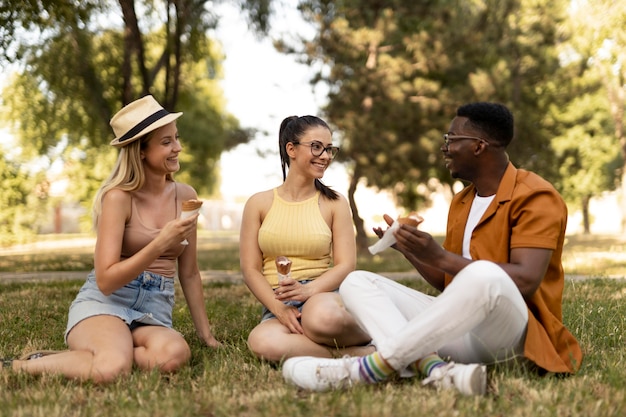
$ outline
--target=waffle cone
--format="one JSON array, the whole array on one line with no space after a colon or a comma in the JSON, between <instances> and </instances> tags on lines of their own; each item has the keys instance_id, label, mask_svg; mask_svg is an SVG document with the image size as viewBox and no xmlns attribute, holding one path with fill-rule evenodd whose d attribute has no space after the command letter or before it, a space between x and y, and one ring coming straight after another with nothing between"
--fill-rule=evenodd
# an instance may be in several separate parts
<instances>
[{"instance_id":1,"label":"waffle cone","mask_svg":"<svg viewBox=\"0 0 626 417\"><path fill-rule=\"evenodd\" d=\"M422 222L423 222L423 218L416 213L417 212L412 212L406 217L402 217L398 218L398 222L401 224L407 224L416 227Z\"/></svg>"},{"instance_id":2,"label":"waffle cone","mask_svg":"<svg viewBox=\"0 0 626 417\"><path fill-rule=\"evenodd\" d=\"M192 211L197 209L201 207L203 203L202 201L196 200L188 200L182 202L182 211Z\"/></svg>"}]
</instances>

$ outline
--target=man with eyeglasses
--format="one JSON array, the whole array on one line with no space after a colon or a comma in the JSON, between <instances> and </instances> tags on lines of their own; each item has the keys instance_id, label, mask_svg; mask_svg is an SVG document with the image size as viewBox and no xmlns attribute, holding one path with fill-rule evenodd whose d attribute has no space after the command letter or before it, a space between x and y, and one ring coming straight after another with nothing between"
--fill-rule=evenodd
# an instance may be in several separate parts
<instances>
[{"instance_id":1,"label":"man with eyeglasses","mask_svg":"<svg viewBox=\"0 0 626 417\"><path fill-rule=\"evenodd\" d=\"M534 173L514 167L505 151L514 136L514 117L504 105L479 101L461 106L451 123L441 148L446 166L453 177L471 183L453 198L449 211L446 237L442 247L428 234L413 226L400 224L395 233L395 247L441 295L432 297L376 274L365 271L356 271L348 275L340 287L340 293L347 309L372 338L377 351L364 357L333 359L302 357L291 358L283 364L283 375L287 381L303 388L319 391L359 384L380 382L395 373L408 377L419 373L427 377L422 382L440 389L455 389L465 395L483 395L487 392L486 365L515 362L541 373L574 374L580 366L583 356L577 340L565 327L562 320L562 298L564 275L561 261L567 218L567 207L552 185ZM391 226L394 220L385 214L385 221ZM375 231L380 238L384 232L378 227Z\"/></svg>"}]
</instances>

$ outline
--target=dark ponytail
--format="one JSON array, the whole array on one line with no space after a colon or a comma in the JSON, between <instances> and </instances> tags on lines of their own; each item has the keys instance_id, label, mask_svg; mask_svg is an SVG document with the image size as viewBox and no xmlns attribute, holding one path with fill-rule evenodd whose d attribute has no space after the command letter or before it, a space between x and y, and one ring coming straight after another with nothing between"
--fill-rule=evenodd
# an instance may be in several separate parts
<instances>
[{"instance_id":1,"label":"dark ponytail","mask_svg":"<svg viewBox=\"0 0 626 417\"><path fill-rule=\"evenodd\" d=\"M321 126L331 131L327 123L319 117L308 115L306 116L290 116L284 119L281 123L279 131L279 148L283 178L283 182L286 178L286 170L290 165L290 160L286 150L286 146L288 142L298 143L301 137L305 134L308 129ZM319 179L315 178L315 188L321 192L325 197L331 200L335 200L339 198L338 193L322 183Z\"/></svg>"}]
</instances>

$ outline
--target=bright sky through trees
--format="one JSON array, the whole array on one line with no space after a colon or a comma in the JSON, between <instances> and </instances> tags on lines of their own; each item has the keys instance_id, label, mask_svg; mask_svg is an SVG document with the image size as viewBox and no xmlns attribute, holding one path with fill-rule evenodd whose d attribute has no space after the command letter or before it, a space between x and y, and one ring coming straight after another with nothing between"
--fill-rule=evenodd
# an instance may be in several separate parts
<instances>
[{"instance_id":1,"label":"bright sky through trees","mask_svg":"<svg viewBox=\"0 0 626 417\"><path fill-rule=\"evenodd\" d=\"M270 39L257 40L247 26L243 18L234 7L223 4L220 8L220 27L215 34L223 46L226 59L223 64L224 80L222 84L227 101L227 109L239 119L242 126L260 129L261 133L250 143L223 154L221 159L222 193L225 197L247 197L253 193L280 184L282 177L277 145L279 124L286 117L292 115L318 114L324 99L323 94L315 95L309 83L309 68L294 61L294 57L279 53L274 48ZM272 22L272 36L283 34L290 36L308 29L295 8L279 7ZM338 175L326 174L335 181L344 181L343 171Z\"/></svg>"}]
</instances>

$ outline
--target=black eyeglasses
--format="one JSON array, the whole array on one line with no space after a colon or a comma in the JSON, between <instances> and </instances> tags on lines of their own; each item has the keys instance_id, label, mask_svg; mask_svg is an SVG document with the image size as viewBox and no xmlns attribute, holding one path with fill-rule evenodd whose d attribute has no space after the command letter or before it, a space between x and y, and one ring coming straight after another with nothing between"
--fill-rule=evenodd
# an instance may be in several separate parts
<instances>
[{"instance_id":1,"label":"black eyeglasses","mask_svg":"<svg viewBox=\"0 0 626 417\"><path fill-rule=\"evenodd\" d=\"M296 145L302 145L310 147L313 156L318 157L322 155L324 151L328 153L331 158L334 158L339 151L340 148L335 146L330 146L324 147L322 143L315 141L311 142L292 142Z\"/></svg>"},{"instance_id":2,"label":"black eyeglasses","mask_svg":"<svg viewBox=\"0 0 626 417\"><path fill-rule=\"evenodd\" d=\"M443 134L444 143L447 148L451 143L458 141L465 140L478 140L483 142L489 145L490 143L486 140L482 138L473 136L461 135L454 135L446 133L447 134Z\"/></svg>"}]
</instances>

